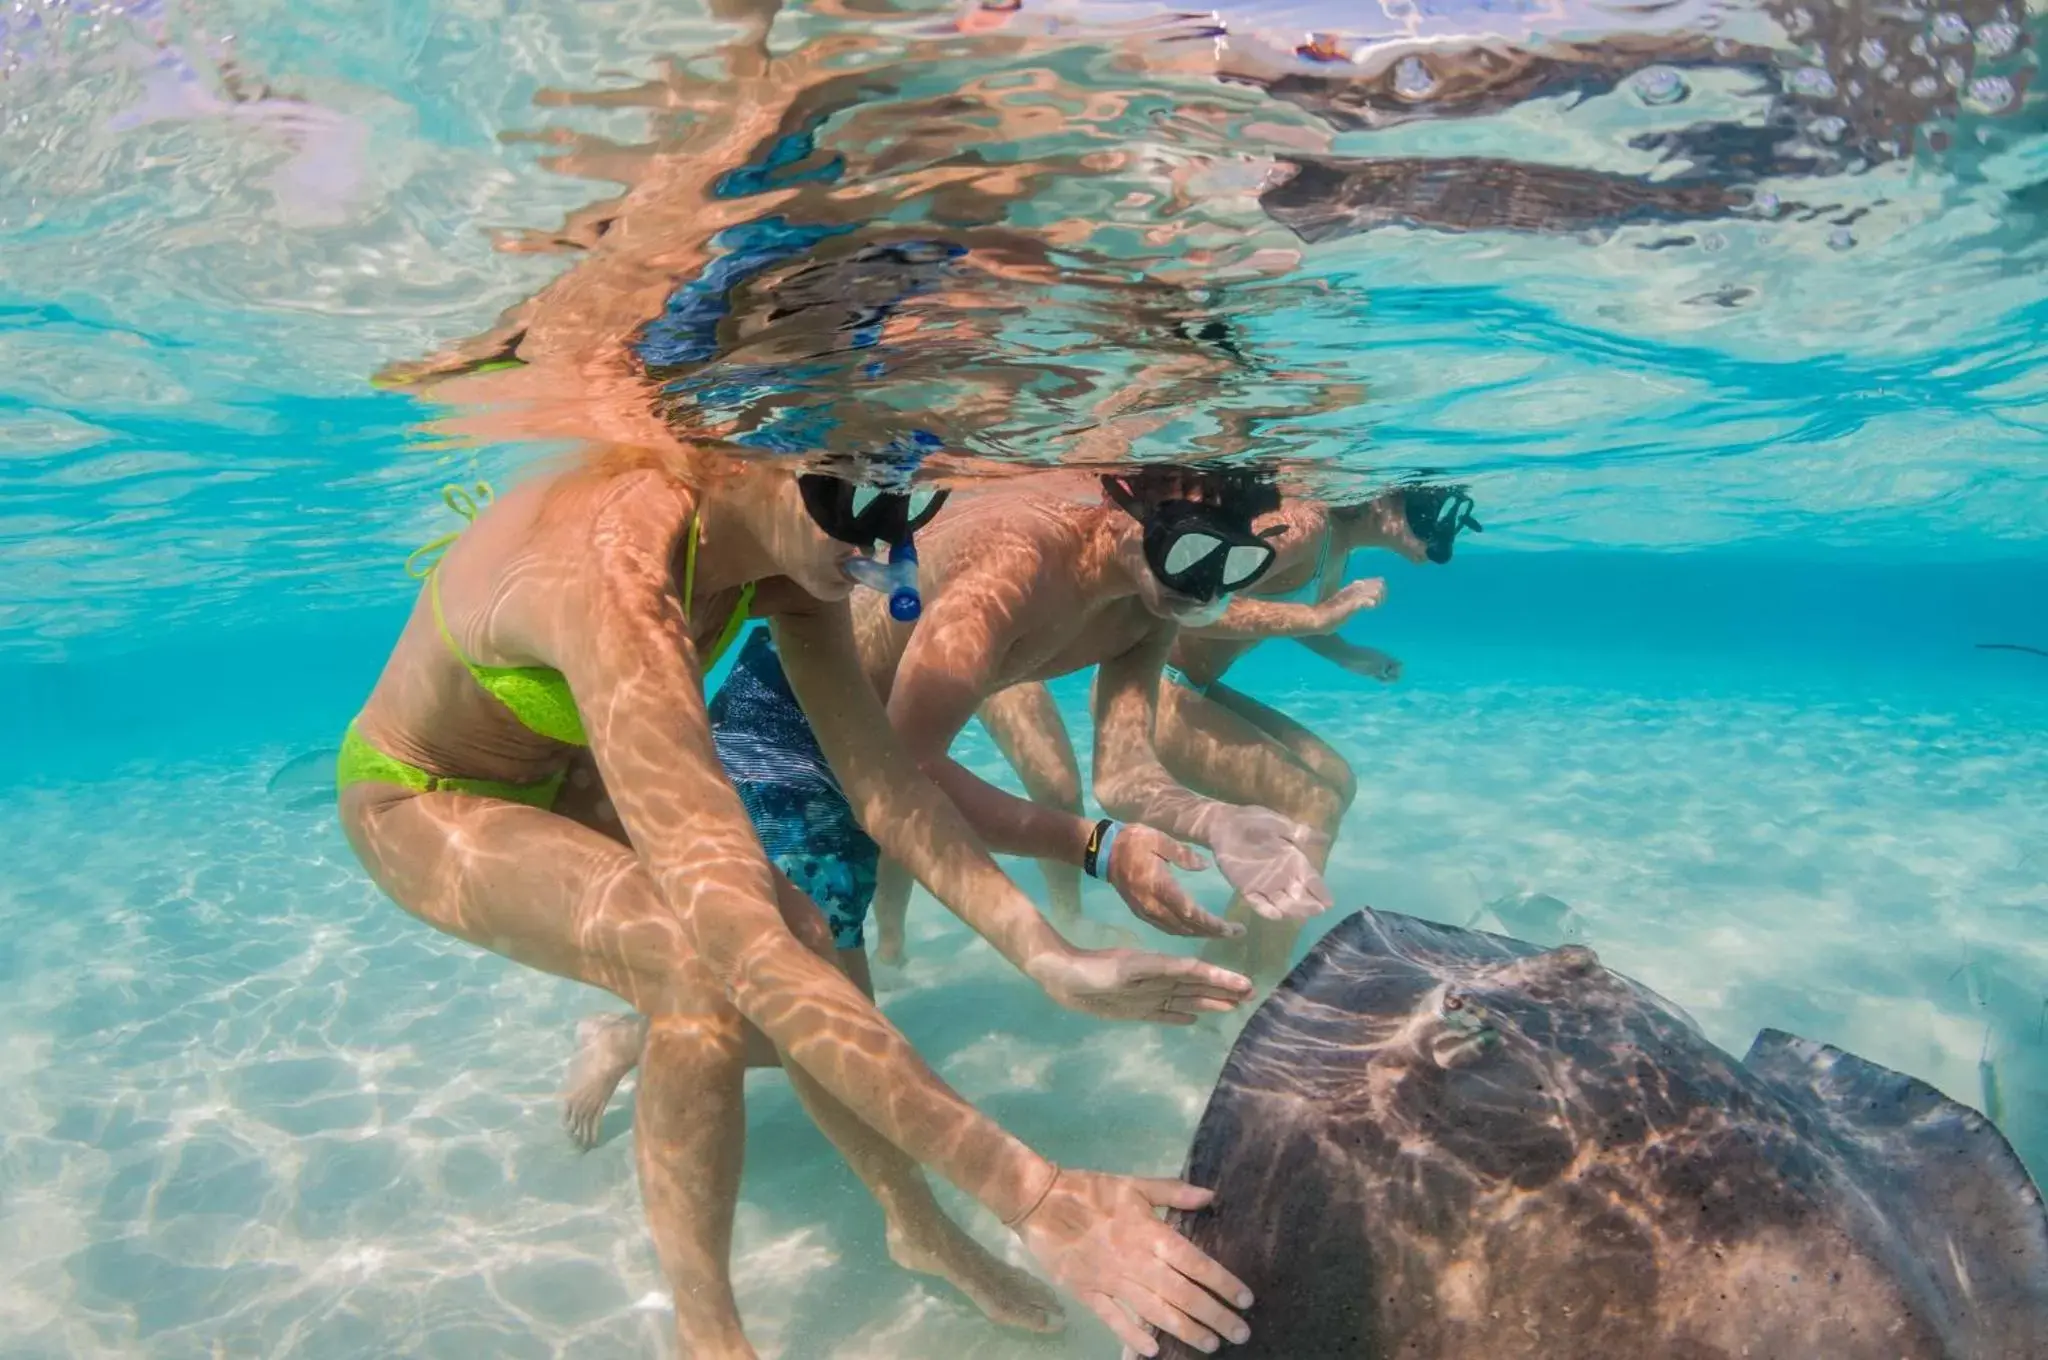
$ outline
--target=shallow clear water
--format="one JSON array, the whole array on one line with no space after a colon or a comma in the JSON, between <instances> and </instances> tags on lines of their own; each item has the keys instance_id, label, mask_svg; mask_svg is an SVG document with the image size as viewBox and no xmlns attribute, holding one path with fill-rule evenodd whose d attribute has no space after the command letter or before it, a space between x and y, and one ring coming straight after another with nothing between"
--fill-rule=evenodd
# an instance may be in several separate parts
<instances>
[{"instance_id":1,"label":"shallow clear water","mask_svg":"<svg viewBox=\"0 0 2048 1360\"><path fill-rule=\"evenodd\" d=\"M1130 4L1039 10L962 33L956 11L813 6L779 15L771 41L826 115L778 188L732 192L730 225L777 213L974 246L911 292L859 262L807 277L786 261L733 311L711 359L676 365L676 388L759 423L762 440L854 447L915 422L945 433L953 471L1102 456L1106 430L1135 456L1268 454L1336 491L1427 467L1471 481L1487 530L1441 572L1388 563L1389 605L1350 631L1408 663L1400 686L1370 689L1277 642L1232 674L1341 748L1362 785L1330 869L1338 900L1515 930L1480 908L1524 888L1568 901L1606 962L1657 987L1738 1053L1762 1025L1836 1043L1984 1106L1994 1071L2005 1129L2038 1178L2048 1166L2048 660L1977 643L2048 645L2048 135L2033 78L2040 9L1984 3L1945 13L1678 6L1626 19L1586 6L1385 6L1341 43L1398 92L1343 112L1318 89L1218 81L1223 58L1316 74L1290 50L1336 6L1241 6L1228 43ZM669 91L745 104L709 55L731 30L676 4L36 4L0 11L0 726L17 769L0 843L0 1350L11 1356L663 1355L668 1316L634 1181L626 1100L587 1157L562 1137L552 1099L576 1019L607 1000L436 936L384 901L355 867L326 806L271 776L329 746L370 685L412 596L398 560L444 523L436 491L450 476L505 476L558 448L580 400L539 363L478 389L478 402L529 408L472 440L369 376L474 335L582 258L577 248L493 249L688 166L689 127L539 92L622 90L687 57ZM909 966L882 978L882 1004L946 1078L1063 1163L1177 1172L1226 1038L1097 1026L1058 1011L921 894ZM887 1262L877 1213L773 1074L754 1074L739 1251L740 1303L762 1352L790 1357L1113 1356L1109 1334L1078 1316L1060 1340L1017 1338ZM1461 102L1436 84L1476 33L1606 35L1623 27L1693 42ZM1255 365L1192 370L1173 321L1222 315ZM762 414L769 391L798 391L833 420L791 432ZM919 324L864 345L848 316L885 303ZM1057 685L1085 759L1084 678ZM679 279L716 251L675 223ZM1110 939L1129 919L1091 888L1091 929ZM976 729L961 747L975 769L1010 778ZM996 1224L948 1197L983 1240L1022 1259ZM1139 401L1100 404L1142 372Z\"/></svg>"}]
</instances>

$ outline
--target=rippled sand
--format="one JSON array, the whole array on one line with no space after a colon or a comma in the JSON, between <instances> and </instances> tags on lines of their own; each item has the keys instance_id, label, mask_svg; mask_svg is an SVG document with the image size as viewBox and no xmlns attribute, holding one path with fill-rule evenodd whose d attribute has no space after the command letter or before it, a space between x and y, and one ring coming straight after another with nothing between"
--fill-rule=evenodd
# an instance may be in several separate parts
<instances>
[{"instance_id":1,"label":"rippled sand","mask_svg":"<svg viewBox=\"0 0 2048 1360\"><path fill-rule=\"evenodd\" d=\"M382 901L354 869L327 811L295 810L264 794L265 777L294 752L276 748L31 789L7 811L9 866L0 887L0 1337L9 1356L649 1356L667 1354L665 1306L632 1175L628 1100L617 1101L598 1151L579 1156L559 1130L554 1095L576 1018L606 999L439 938ZM1486 899L1533 888L1570 902L1606 961L1662 990L1738 1053L1763 1023L1843 1045L1978 1102L1987 1027L2011 1132L2038 1172L2048 1171L2048 1045L2039 1026L2048 985L2048 764L2038 703L1884 701L1842 691L1655 698L1587 684L1415 685L1364 695L1309 674L1257 687L1348 747L1365 786L1331 867L1339 898L1465 923ZM1057 1012L926 897L913 906L911 964L883 981L886 1008L959 1088L1059 1161L1149 1172L1175 1171L1222 1054L1223 1035L1101 1027ZM738 1245L740 1302L763 1354L793 1357L1115 1356L1116 1346L1092 1321L1053 1341L997 1333L963 1301L894 1268L884 1256L879 1216L773 1074L756 1074ZM1091 887L1090 916L1113 923L1114 898ZM986 1242L1008 1241L978 1210L968 1219Z\"/></svg>"}]
</instances>

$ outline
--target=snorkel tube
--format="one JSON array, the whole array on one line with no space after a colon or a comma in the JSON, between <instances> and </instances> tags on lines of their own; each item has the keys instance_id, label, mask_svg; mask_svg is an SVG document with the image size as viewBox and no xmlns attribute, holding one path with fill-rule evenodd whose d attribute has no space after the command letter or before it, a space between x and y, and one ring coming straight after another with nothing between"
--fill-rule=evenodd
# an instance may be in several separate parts
<instances>
[{"instance_id":1,"label":"snorkel tube","mask_svg":"<svg viewBox=\"0 0 2048 1360\"><path fill-rule=\"evenodd\" d=\"M888 596L890 617L901 623L913 623L921 616L922 604L917 582L918 560L912 531L906 526L900 538L891 542L886 564L871 557L858 557L846 564L846 573L859 584ZM914 475L926 456L944 445L936 435L924 430L913 430L908 439L893 440L883 453L895 462L897 471L891 479L907 493Z\"/></svg>"}]
</instances>

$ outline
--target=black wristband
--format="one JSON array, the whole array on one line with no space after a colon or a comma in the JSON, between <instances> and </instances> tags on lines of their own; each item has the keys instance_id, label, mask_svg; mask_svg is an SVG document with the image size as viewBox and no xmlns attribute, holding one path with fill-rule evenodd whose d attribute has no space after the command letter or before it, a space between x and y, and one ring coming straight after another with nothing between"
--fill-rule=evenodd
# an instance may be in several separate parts
<instances>
[{"instance_id":1,"label":"black wristband","mask_svg":"<svg viewBox=\"0 0 2048 1360\"><path fill-rule=\"evenodd\" d=\"M1084 873L1093 878L1101 878L1102 874L1098 868L1098 857L1105 835L1113 824L1113 819L1103 818L1097 822L1089 836L1084 850L1083 867Z\"/></svg>"}]
</instances>

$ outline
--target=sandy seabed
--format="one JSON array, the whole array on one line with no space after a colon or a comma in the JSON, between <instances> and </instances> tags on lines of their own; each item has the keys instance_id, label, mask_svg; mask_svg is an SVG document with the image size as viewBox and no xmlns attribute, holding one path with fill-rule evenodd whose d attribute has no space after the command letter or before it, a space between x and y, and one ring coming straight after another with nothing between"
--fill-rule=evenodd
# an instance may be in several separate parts
<instances>
[{"instance_id":1,"label":"sandy seabed","mask_svg":"<svg viewBox=\"0 0 2048 1360\"><path fill-rule=\"evenodd\" d=\"M8 863L0 882L0 1347L11 1357L643 1357L669 1354L667 1300L640 1213L631 1155L629 1083L595 1152L579 1155L560 1132L554 1095L578 1018L609 999L439 937L382 900L354 866L327 809L290 806L265 792L266 775L297 752L277 749L131 768L115 779L29 787L6 812ZM1562 684L1333 689L1260 689L1348 752L1363 786L1330 867L1340 911L1363 903L1466 924L1489 901L1528 889L1566 900L1604 961L1667 994L1737 1054L1763 1024L1839 1044L1981 1105L1986 1063L1996 1070L2006 1129L2039 1174L2048 1169L2048 754L2041 703L1911 702L1809 693L1658 697ZM885 1008L948 1079L1016 1132L1064 1163L1152 1174L1177 1171L1228 1035L1099 1025L1060 1012L921 893L913 906L911 961L882 977ZM764 1356L889 1360L1117 1355L1107 1331L1081 1315L1057 1339L998 1332L962 1299L889 1263L878 1213L773 1072L750 1076L750 1148L736 1248L740 1303ZM1001 1227L945 1188L941 1193L984 1241L1023 1260ZM1121 923L1114 895L1092 884L1087 909L1102 939ZM978 734L962 753L984 772L999 770Z\"/></svg>"}]
</instances>

